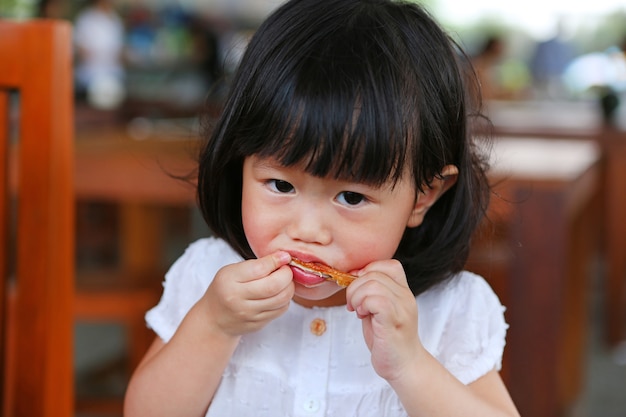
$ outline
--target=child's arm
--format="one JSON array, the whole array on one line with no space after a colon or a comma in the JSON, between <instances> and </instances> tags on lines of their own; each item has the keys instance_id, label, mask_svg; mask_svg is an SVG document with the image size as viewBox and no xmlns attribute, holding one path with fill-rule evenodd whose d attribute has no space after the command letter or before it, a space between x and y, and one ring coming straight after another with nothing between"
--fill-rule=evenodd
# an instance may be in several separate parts
<instances>
[{"instance_id":1,"label":"child's arm","mask_svg":"<svg viewBox=\"0 0 626 417\"><path fill-rule=\"evenodd\" d=\"M142 416L204 416L216 391L223 373L239 341L241 335L261 328L286 311L293 294L292 271L285 265L291 260L288 254L280 252L263 258L230 265L221 269L203 296L187 314L169 342L165 343L158 338L153 344L132 377L125 398L124 413L125 417Z\"/></svg>"},{"instance_id":2,"label":"child's arm","mask_svg":"<svg viewBox=\"0 0 626 417\"><path fill-rule=\"evenodd\" d=\"M417 308L414 296L408 287L403 269L399 262L391 260L372 263L359 273L359 278L348 287L347 294L348 308L356 312L362 320L364 337L372 355L372 363L377 373L388 381L399 397L408 414L415 417L438 416L459 416L502 417L519 415L497 371L493 370L467 386L459 381L424 348L418 336L417 327Z\"/></svg>"}]
</instances>

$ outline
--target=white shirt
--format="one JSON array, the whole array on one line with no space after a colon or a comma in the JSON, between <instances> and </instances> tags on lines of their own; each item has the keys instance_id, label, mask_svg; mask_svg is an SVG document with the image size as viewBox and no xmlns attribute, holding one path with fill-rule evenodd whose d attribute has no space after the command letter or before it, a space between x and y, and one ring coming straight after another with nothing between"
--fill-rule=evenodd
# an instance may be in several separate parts
<instances>
[{"instance_id":1,"label":"white shirt","mask_svg":"<svg viewBox=\"0 0 626 417\"><path fill-rule=\"evenodd\" d=\"M243 336L228 365L206 416L239 417L325 416L329 417L366 416L407 416L400 401L386 381L376 374L371 364L369 351L364 341L360 320L344 306L308 309L292 302L287 312L259 331ZM435 287L417 297L419 336L426 349L463 383L468 384L494 369L500 369L507 326L504 319L504 308L483 278L468 272L463 272L446 283ZM192 243L166 275L162 300L146 316L148 325L166 342L171 338L185 315L205 291L219 268L242 259L223 240L208 238ZM311 329L311 322L319 318L326 324L326 331L317 336Z\"/></svg>"}]
</instances>

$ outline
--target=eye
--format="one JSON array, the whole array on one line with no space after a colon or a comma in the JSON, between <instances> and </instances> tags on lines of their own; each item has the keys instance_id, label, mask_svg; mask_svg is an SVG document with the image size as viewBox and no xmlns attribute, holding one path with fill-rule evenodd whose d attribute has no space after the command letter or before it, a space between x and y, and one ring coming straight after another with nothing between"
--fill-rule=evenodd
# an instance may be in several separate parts
<instances>
[{"instance_id":1,"label":"eye","mask_svg":"<svg viewBox=\"0 0 626 417\"><path fill-rule=\"evenodd\" d=\"M290 193L294 191L294 189L293 185L286 181L275 179L271 179L273 180L268 180L267 183L271 190L272 190L279 193Z\"/></svg>"},{"instance_id":2,"label":"eye","mask_svg":"<svg viewBox=\"0 0 626 417\"><path fill-rule=\"evenodd\" d=\"M350 206L355 206L360 204L366 201L366 197L363 194L355 192L345 191L338 194L337 199L340 203Z\"/></svg>"}]
</instances>

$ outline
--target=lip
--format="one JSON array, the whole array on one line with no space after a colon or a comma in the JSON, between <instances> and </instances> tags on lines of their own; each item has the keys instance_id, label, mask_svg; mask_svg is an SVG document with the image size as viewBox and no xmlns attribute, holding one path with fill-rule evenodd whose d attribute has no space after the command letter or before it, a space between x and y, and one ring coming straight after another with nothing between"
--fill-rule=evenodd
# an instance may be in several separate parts
<instances>
[{"instance_id":1,"label":"lip","mask_svg":"<svg viewBox=\"0 0 626 417\"><path fill-rule=\"evenodd\" d=\"M326 279L310 272L306 272L299 268L295 266L290 265L293 275L293 280L298 283L304 286L309 288L314 287L322 283L326 282Z\"/></svg>"},{"instance_id":2,"label":"lip","mask_svg":"<svg viewBox=\"0 0 626 417\"><path fill-rule=\"evenodd\" d=\"M326 279L316 274L302 270L296 266L290 265L293 275L293 280L298 283L306 287L314 287L326 281ZM324 263L318 258L307 254L296 252L290 252L290 255L294 258L296 258L306 262L311 262Z\"/></svg>"},{"instance_id":3,"label":"lip","mask_svg":"<svg viewBox=\"0 0 626 417\"><path fill-rule=\"evenodd\" d=\"M291 251L286 251L289 252L292 258L296 258L302 261L307 262L320 263L325 264L325 262L319 258L311 254L303 253L305 252Z\"/></svg>"}]
</instances>

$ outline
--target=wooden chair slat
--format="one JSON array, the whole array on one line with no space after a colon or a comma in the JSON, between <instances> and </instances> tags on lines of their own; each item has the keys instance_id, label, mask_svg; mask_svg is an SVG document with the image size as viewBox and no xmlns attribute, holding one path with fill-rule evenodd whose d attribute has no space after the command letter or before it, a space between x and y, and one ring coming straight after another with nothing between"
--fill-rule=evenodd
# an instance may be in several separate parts
<instances>
[{"instance_id":1,"label":"wooden chair slat","mask_svg":"<svg viewBox=\"0 0 626 417\"><path fill-rule=\"evenodd\" d=\"M74 166L71 25L66 22L47 20L35 20L23 22L0 21L0 60L3 64L0 73L0 90L16 90L18 94L18 136L16 144L9 143L7 112L9 108L6 92L0 100L1 159L4 172L2 190L2 219L8 220L8 208L16 208L16 230L14 238L9 239L10 228L4 223L1 230L4 241L2 260L2 309L0 313L3 335L3 415L38 417L67 417L73 414L73 364L72 357L74 269L74 197L73 174ZM7 277L7 251L15 256L14 277ZM11 158L12 170L7 172L6 164Z\"/></svg>"}]
</instances>

